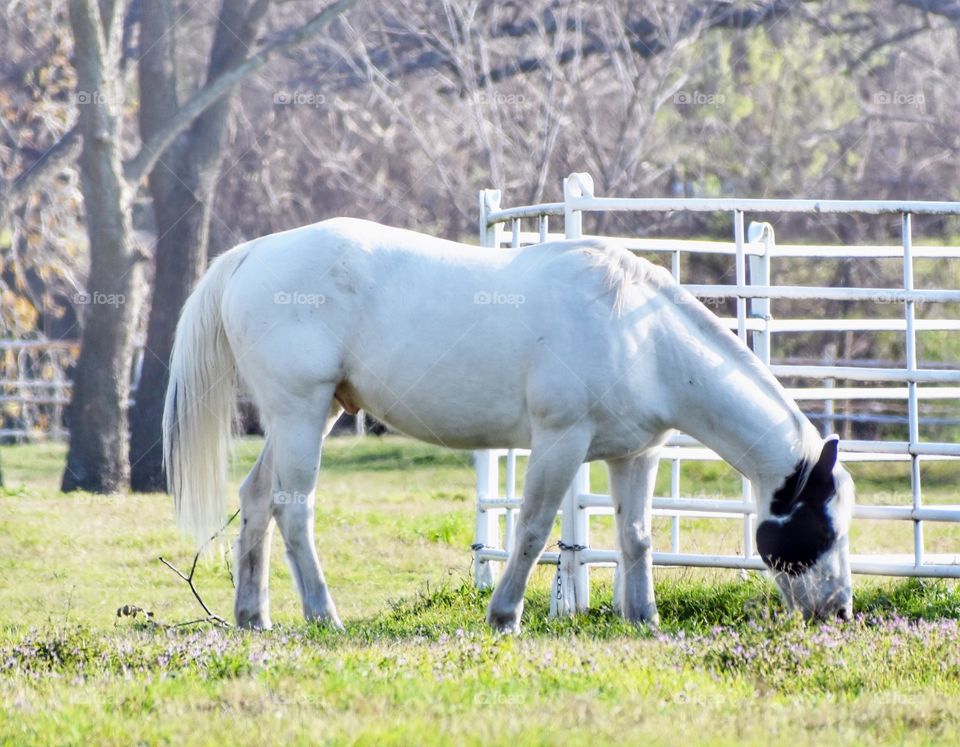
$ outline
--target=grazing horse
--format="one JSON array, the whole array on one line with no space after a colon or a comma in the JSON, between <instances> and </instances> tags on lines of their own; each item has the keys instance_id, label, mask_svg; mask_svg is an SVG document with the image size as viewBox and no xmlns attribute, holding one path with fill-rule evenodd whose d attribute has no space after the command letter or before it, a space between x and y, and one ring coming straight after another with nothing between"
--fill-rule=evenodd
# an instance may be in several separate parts
<instances>
[{"instance_id":1,"label":"grazing horse","mask_svg":"<svg viewBox=\"0 0 960 747\"><path fill-rule=\"evenodd\" d=\"M217 258L185 304L173 348L163 427L165 465L180 525L202 544L223 525L227 489L226 468L237 379L258 405L267 434L263 450L241 487L241 527L236 549L235 621L243 627L269 627L268 562L273 522L279 526L306 617L340 625L314 543L315 488L323 439L342 410L365 410L398 430L424 441L455 448L527 448L531 449L514 549L489 604L488 621L496 631L518 632L526 584L543 550L563 496L582 462L603 459L609 467L621 559L620 610L629 621L658 622L652 574L651 505L660 449L677 428L697 438L752 481L758 513L757 547L789 606L809 617L850 616L851 586L847 537L854 497L852 479L837 461L838 439L823 440L760 361L664 269L599 240L558 241L519 249L493 250L454 243L365 221L339 218L252 240Z\"/></svg>"}]
</instances>

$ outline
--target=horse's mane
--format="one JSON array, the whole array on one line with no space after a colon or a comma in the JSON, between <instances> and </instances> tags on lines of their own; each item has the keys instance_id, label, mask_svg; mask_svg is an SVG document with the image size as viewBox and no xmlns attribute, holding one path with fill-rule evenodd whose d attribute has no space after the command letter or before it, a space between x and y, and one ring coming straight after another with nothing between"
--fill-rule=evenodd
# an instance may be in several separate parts
<instances>
[{"instance_id":1,"label":"horse's mane","mask_svg":"<svg viewBox=\"0 0 960 747\"><path fill-rule=\"evenodd\" d=\"M605 289L613 294L613 313L619 315L622 311L626 294L634 284L645 284L656 289L678 313L691 323L696 330L752 376L753 380L772 397L786 406L795 422L803 442L805 418L796 403L788 397L782 386L765 365L708 309L693 295L679 285L671 273L664 268L637 256L625 248L598 240L588 240L577 247L588 259L592 268L602 271Z\"/></svg>"},{"instance_id":2,"label":"horse's mane","mask_svg":"<svg viewBox=\"0 0 960 747\"><path fill-rule=\"evenodd\" d=\"M637 257L631 252L621 247L607 243L600 239L588 239L571 243L570 249L575 251L585 259L589 269L601 272L604 293L613 293L612 309L615 316L620 316L623 310L625 295L634 284L650 284L661 288L664 279L658 276L666 271L660 267Z\"/></svg>"}]
</instances>

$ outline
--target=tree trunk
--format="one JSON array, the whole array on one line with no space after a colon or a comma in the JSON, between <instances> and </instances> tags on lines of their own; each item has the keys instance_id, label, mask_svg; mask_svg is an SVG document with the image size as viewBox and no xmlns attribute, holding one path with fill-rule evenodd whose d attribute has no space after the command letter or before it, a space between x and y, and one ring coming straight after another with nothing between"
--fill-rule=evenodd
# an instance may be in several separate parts
<instances>
[{"instance_id":1,"label":"tree trunk","mask_svg":"<svg viewBox=\"0 0 960 747\"><path fill-rule=\"evenodd\" d=\"M128 195L122 175L118 111L120 107L118 62L121 25L116 1L70 0L70 20L74 38L80 129L83 135L80 168L91 263L86 307L82 322L81 351L76 368L72 400L69 407L70 441L62 490L84 489L96 492L113 492L125 486L128 477L126 415L135 328L141 287L139 253L133 247Z\"/></svg>"},{"instance_id":2,"label":"tree trunk","mask_svg":"<svg viewBox=\"0 0 960 747\"><path fill-rule=\"evenodd\" d=\"M191 128L164 155L149 177L158 233L154 288L143 365L135 404L131 413L131 489L146 492L165 490L161 445L161 426L169 358L180 310L206 264L212 198L222 164L234 97L228 93L196 119ZM251 0L223 0L206 78L212 81L247 55L256 38L268 3ZM149 80L151 91L163 86L168 104L153 111L141 109L141 133L144 139L164 126L164 117L176 112L176 79L171 57L164 63L164 46L172 37L161 25L176 23L173 13L154 18L144 17L144 31L160 40L140 62L141 90Z\"/></svg>"},{"instance_id":3,"label":"tree trunk","mask_svg":"<svg viewBox=\"0 0 960 747\"><path fill-rule=\"evenodd\" d=\"M162 465L161 426L165 392L168 378L168 363L180 310L205 265L209 217L209 191L179 184L161 197L154 185L156 180L150 178L159 235L156 247L156 265L152 307L150 313L142 367L135 403L131 411L131 441L130 445L131 489L142 492L165 491L165 478ZM195 183L192 175L181 172L177 176L190 178L185 184Z\"/></svg>"}]
</instances>

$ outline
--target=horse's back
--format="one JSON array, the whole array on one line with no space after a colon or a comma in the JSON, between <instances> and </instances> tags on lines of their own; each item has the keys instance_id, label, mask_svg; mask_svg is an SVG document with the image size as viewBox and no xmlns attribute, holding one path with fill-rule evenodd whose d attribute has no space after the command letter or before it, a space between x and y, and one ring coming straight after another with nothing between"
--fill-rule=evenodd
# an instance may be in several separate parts
<instances>
[{"instance_id":1,"label":"horse's back","mask_svg":"<svg viewBox=\"0 0 960 747\"><path fill-rule=\"evenodd\" d=\"M591 407L591 390L602 391L618 373L623 347L618 339L616 306L644 269L615 250L609 256L597 242L560 242L517 250L474 247L355 219L338 218L251 241L224 305L232 345L251 351L242 367L259 368L264 378L293 390L318 382L348 386L353 404L420 438L463 446L521 444L529 438L532 418L581 418Z\"/></svg>"}]
</instances>

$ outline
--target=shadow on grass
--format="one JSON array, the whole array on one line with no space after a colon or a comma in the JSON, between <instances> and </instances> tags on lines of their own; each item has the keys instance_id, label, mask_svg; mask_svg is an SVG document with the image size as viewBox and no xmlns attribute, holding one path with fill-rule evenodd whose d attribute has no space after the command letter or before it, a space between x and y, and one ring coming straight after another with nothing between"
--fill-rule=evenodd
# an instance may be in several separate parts
<instances>
[{"instance_id":1,"label":"shadow on grass","mask_svg":"<svg viewBox=\"0 0 960 747\"><path fill-rule=\"evenodd\" d=\"M622 643L639 655L629 642L645 643L668 666L692 666L723 675L744 676L761 688L787 693L812 691L856 694L865 687L891 687L903 678L939 684L944 677L943 662L953 659L959 639L960 591L955 583L906 581L868 590L857 599L857 621L846 626L838 623L804 626L798 617L784 615L769 585L759 578L729 583L669 583L660 587L661 630L627 624L603 602L588 613L571 618L548 619L549 593L537 590L528 597L521 640L563 649ZM198 627L170 629L141 621L106 631L75 624L27 631L0 628L0 674L25 674L34 677L93 676L190 672L212 681L250 675L268 662L314 671L336 651L363 663L368 654L381 664L384 648L424 643L440 657L460 657L461 646L429 645L453 643L460 637L471 650L483 650L494 660L498 650L512 650L514 639L494 636L483 620L490 592L478 590L467 580L409 596L372 618L348 622L343 632L318 624L279 626L266 633ZM842 648L855 667L836 667L836 651ZM607 587L598 596L611 597Z\"/></svg>"},{"instance_id":2,"label":"shadow on grass","mask_svg":"<svg viewBox=\"0 0 960 747\"><path fill-rule=\"evenodd\" d=\"M864 589L855 597L855 611L887 617L896 615L912 620L920 619L931 620L947 618L960 619L960 584L942 579L909 579L904 581L884 584Z\"/></svg>"},{"instance_id":3,"label":"shadow on grass","mask_svg":"<svg viewBox=\"0 0 960 747\"><path fill-rule=\"evenodd\" d=\"M390 443L376 443L371 446L363 442L344 443L335 441L326 447L323 459L324 470L341 471L363 470L368 471L399 471L414 468L450 467L458 468L471 467L470 452L439 448L414 442Z\"/></svg>"},{"instance_id":4,"label":"shadow on grass","mask_svg":"<svg viewBox=\"0 0 960 747\"><path fill-rule=\"evenodd\" d=\"M485 613L491 592L477 589L468 579L460 584L425 590L393 603L391 608L370 618L347 622L345 632L340 633L320 625L310 626L312 639L325 640L342 636L357 642L415 639L434 640L458 634L486 632ZM661 620L660 630L665 633L707 634L717 628L741 629L751 625L765 627L781 625L785 614L776 589L761 576L752 576L745 580L709 584L693 581L658 584L656 591ZM946 581L911 579L857 590L855 611L859 616L934 620L960 617L960 585ZM604 640L617 637L650 638L655 634L649 627L628 624L613 610L611 586L599 584L593 608L575 617L553 619L549 618L549 593L540 590L528 592L523 615L522 636L539 638L581 636Z\"/></svg>"}]
</instances>

